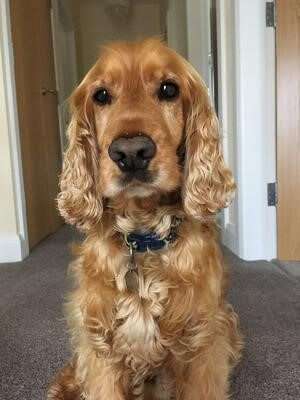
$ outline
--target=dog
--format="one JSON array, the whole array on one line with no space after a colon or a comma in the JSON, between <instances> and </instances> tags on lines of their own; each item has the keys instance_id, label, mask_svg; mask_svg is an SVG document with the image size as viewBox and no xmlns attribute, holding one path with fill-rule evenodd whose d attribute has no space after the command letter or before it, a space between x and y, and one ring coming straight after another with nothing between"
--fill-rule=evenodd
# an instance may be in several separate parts
<instances>
[{"instance_id":1,"label":"dog","mask_svg":"<svg viewBox=\"0 0 300 400\"><path fill-rule=\"evenodd\" d=\"M237 315L226 301L227 275L218 241L216 214L232 201L235 185L231 172L224 164L217 119L205 84L193 67L183 58L159 40L149 39L137 42L117 42L104 47L100 57L71 97L72 117L68 131L69 145L65 153L57 206L64 219L84 233L84 241L74 249L76 257L71 266L75 284L67 305L73 355L72 359L56 377L48 392L48 400L123 400L128 399L183 400L224 400L229 398L229 374L240 357L242 342Z\"/></svg>"}]
</instances>

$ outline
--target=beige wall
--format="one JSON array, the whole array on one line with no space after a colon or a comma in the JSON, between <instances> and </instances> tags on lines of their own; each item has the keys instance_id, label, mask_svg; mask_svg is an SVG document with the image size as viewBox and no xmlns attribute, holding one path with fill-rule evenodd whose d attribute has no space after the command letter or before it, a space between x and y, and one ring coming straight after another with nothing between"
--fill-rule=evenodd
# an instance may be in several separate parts
<instances>
[{"instance_id":1,"label":"beige wall","mask_svg":"<svg viewBox=\"0 0 300 400\"><path fill-rule=\"evenodd\" d=\"M89 0L84 1L78 0L72 0L69 3L72 8L77 46L77 56L79 77L82 78L96 60L100 50L100 46L107 42L115 40L133 40L151 36L164 35L165 31L165 1L153 0L134 0L130 2L131 7L127 16L119 17L115 15L109 7L109 1Z\"/></svg>"},{"instance_id":2,"label":"beige wall","mask_svg":"<svg viewBox=\"0 0 300 400\"><path fill-rule=\"evenodd\" d=\"M0 193L1 191L0 200L0 235L10 235L17 232L17 222L13 188L14 187L13 182L12 163L10 149L6 102L5 98L3 64L3 58L0 50Z\"/></svg>"}]
</instances>

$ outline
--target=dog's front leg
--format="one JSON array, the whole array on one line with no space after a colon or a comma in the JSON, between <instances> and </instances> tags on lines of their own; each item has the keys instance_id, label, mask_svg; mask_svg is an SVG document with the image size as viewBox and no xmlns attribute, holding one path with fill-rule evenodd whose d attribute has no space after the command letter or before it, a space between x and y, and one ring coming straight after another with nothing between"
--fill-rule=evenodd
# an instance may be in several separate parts
<instances>
[{"instance_id":1,"label":"dog's front leg","mask_svg":"<svg viewBox=\"0 0 300 400\"><path fill-rule=\"evenodd\" d=\"M202 349L198 356L191 362L185 364L181 364L178 368L175 368L176 374L176 391L177 393L176 400L229 400L229 375L232 368L239 358L243 343L237 328L237 318L235 314L228 305L225 313L220 313L219 318L219 322L221 321L220 329L210 344L206 348Z\"/></svg>"},{"instance_id":2,"label":"dog's front leg","mask_svg":"<svg viewBox=\"0 0 300 400\"><path fill-rule=\"evenodd\" d=\"M81 400L82 396L82 389L80 385L76 380L75 373L76 375L76 362L77 361L73 360L63 368L58 373L49 387L47 394L47 400Z\"/></svg>"},{"instance_id":3,"label":"dog's front leg","mask_svg":"<svg viewBox=\"0 0 300 400\"><path fill-rule=\"evenodd\" d=\"M71 329L72 341L74 344L74 349L79 358L85 359L84 354L93 352L100 357L106 357L110 354L111 350L112 333L114 328L115 316L115 299L116 295L114 290L106 286L101 279L95 279L95 282L89 284L89 290L85 287L80 287L71 294L69 303L67 305L69 324Z\"/></svg>"},{"instance_id":4,"label":"dog's front leg","mask_svg":"<svg viewBox=\"0 0 300 400\"><path fill-rule=\"evenodd\" d=\"M79 365L80 370L77 372L84 378L83 387L83 392L87 400L103 400L107 399L114 400L124 400L127 398L128 386L128 379L117 366L113 364L109 361L93 354L91 354L88 358L84 365Z\"/></svg>"},{"instance_id":5,"label":"dog's front leg","mask_svg":"<svg viewBox=\"0 0 300 400\"><path fill-rule=\"evenodd\" d=\"M226 343L220 338L215 341L211 348L206 350L206 354L201 355L195 359L193 361L181 366L177 369L178 373L176 379L176 400L228 400L228 380L230 369L227 351L226 348Z\"/></svg>"},{"instance_id":6,"label":"dog's front leg","mask_svg":"<svg viewBox=\"0 0 300 400\"><path fill-rule=\"evenodd\" d=\"M113 289L108 287L99 279L95 279L88 285L89 291L84 286L73 292L69 306L69 319L74 347L75 354L77 361L75 375L75 379L79 384L82 390L83 398L90 400L125 400L127 383L124 375L117 364L112 361L111 350L112 352L112 334L114 326L114 311L116 294Z\"/></svg>"}]
</instances>

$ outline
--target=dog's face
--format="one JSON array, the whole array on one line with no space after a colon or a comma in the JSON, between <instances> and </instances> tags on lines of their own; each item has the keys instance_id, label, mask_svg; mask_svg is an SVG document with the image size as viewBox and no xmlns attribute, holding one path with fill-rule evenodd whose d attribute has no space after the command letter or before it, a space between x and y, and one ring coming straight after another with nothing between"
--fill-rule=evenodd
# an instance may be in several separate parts
<instances>
[{"instance_id":1,"label":"dog's face","mask_svg":"<svg viewBox=\"0 0 300 400\"><path fill-rule=\"evenodd\" d=\"M92 221L96 223L103 211L102 198L130 197L145 197L154 194L165 194L182 188L183 208L191 215L196 216L205 213L212 213L226 205L234 186L231 174L224 166L220 151L216 117L211 107L205 85L190 65L178 55L157 40L148 40L137 43L116 43L104 49L100 58L84 79L73 95L73 117L69 131L70 145L66 154L61 183L61 192L58 203L61 212L68 222L75 223L86 229Z\"/></svg>"},{"instance_id":2,"label":"dog's face","mask_svg":"<svg viewBox=\"0 0 300 400\"><path fill-rule=\"evenodd\" d=\"M132 46L119 46L115 48L106 50L94 68L86 78L89 83L85 83L85 90L91 99L95 123L95 131L100 154L99 165L99 179L101 183L102 196L110 198L117 196L121 193L126 196L148 196L154 192L161 191L169 192L179 187L181 182L182 168L178 154L183 137L184 131L183 100L183 85L180 79L179 68L176 57L164 48L164 52L160 53L161 48L144 48L138 45Z\"/></svg>"},{"instance_id":3,"label":"dog's face","mask_svg":"<svg viewBox=\"0 0 300 400\"><path fill-rule=\"evenodd\" d=\"M88 97L90 105L93 109L95 133L100 154L99 163L99 179L101 183L101 192L104 197L114 197L121 193L130 196L147 196L154 192L161 191L169 192L179 187L181 183L182 171L182 166L180 162L180 151L184 133L184 123L183 100L185 88L180 75L181 69L176 55L161 45L157 46L123 45L118 44L104 51L101 58L87 76L82 85L78 90L81 96Z\"/></svg>"}]
</instances>

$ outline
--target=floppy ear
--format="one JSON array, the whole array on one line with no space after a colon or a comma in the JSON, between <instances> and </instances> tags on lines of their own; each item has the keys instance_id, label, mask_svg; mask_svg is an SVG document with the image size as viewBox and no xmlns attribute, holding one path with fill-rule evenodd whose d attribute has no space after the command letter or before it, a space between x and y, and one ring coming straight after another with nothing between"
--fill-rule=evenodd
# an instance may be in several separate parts
<instances>
[{"instance_id":1,"label":"floppy ear","mask_svg":"<svg viewBox=\"0 0 300 400\"><path fill-rule=\"evenodd\" d=\"M60 192L57 199L59 211L67 223L74 224L82 231L86 231L99 222L103 209L98 177L99 173L99 164L98 166L99 151L96 138L93 109L89 95L86 93L84 81L75 91L71 98L71 102L72 118L67 133L69 140L69 144L64 156L62 173L60 179Z\"/></svg>"},{"instance_id":2,"label":"floppy ear","mask_svg":"<svg viewBox=\"0 0 300 400\"><path fill-rule=\"evenodd\" d=\"M233 197L235 186L232 174L225 165L222 153L222 149L219 132L218 121L210 100L206 86L196 71L189 64L187 67L187 80L188 86L185 113L186 111L186 146L185 169L185 178L183 190L183 198L184 208L187 214L197 218L206 217L216 213L221 209L229 205Z\"/></svg>"}]
</instances>

